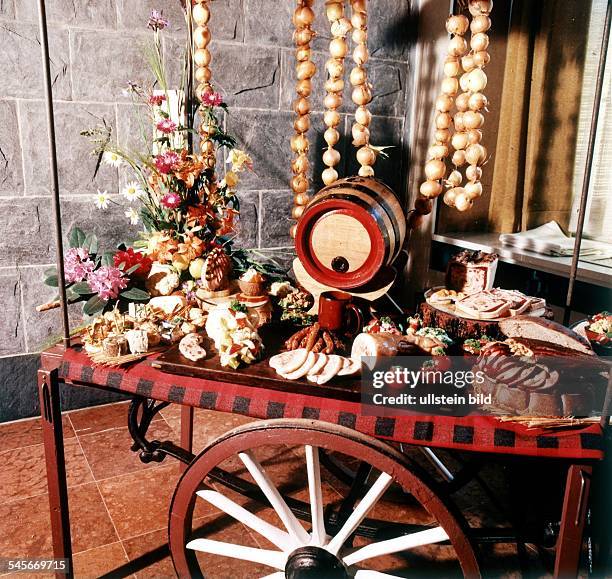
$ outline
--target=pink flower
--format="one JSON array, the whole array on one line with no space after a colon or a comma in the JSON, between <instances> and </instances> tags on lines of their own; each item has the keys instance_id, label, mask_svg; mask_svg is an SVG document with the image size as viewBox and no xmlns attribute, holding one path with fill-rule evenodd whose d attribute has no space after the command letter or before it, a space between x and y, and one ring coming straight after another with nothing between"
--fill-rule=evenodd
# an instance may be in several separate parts
<instances>
[{"instance_id":1,"label":"pink flower","mask_svg":"<svg viewBox=\"0 0 612 579\"><path fill-rule=\"evenodd\" d=\"M155 31L162 30L170 25L169 20L163 17L163 11L152 10L148 22L148 27Z\"/></svg>"},{"instance_id":2,"label":"pink flower","mask_svg":"<svg viewBox=\"0 0 612 579\"><path fill-rule=\"evenodd\" d=\"M221 95L217 92L210 91L202 92L201 98L203 105L210 107L219 106L223 103L223 99Z\"/></svg>"},{"instance_id":3,"label":"pink flower","mask_svg":"<svg viewBox=\"0 0 612 579\"><path fill-rule=\"evenodd\" d=\"M89 274L88 281L90 288L103 299L116 299L119 295L119 290L123 289L127 287L127 281L124 277L122 272L119 268L111 266L103 266Z\"/></svg>"},{"instance_id":4,"label":"pink flower","mask_svg":"<svg viewBox=\"0 0 612 579\"><path fill-rule=\"evenodd\" d=\"M158 171L163 174L168 174L180 161L180 157L177 152L171 151L167 151L155 157L155 164Z\"/></svg>"},{"instance_id":5,"label":"pink flower","mask_svg":"<svg viewBox=\"0 0 612 579\"><path fill-rule=\"evenodd\" d=\"M162 103L166 101L166 96L164 95L150 95L148 100L149 104L156 106L161 106Z\"/></svg>"},{"instance_id":6,"label":"pink flower","mask_svg":"<svg viewBox=\"0 0 612 579\"><path fill-rule=\"evenodd\" d=\"M90 258L88 250L83 248L69 248L65 255L64 264L66 281L73 283L79 282L85 280L95 267L94 263Z\"/></svg>"},{"instance_id":7,"label":"pink flower","mask_svg":"<svg viewBox=\"0 0 612 579\"><path fill-rule=\"evenodd\" d=\"M169 118L165 118L157 122L156 127L161 133L169 134L175 131L177 127L177 124Z\"/></svg>"},{"instance_id":8,"label":"pink flower","mask_svg":"<svg viewBox=\"0 0 612 579\"><path fill-rule=\"evenodd\" d=\"M173 209L179 206L181 202L181 198L180 195L174 192L171 192L164 195L161 200L161 204L170 209Z\"/></svg>"}]
</instances>

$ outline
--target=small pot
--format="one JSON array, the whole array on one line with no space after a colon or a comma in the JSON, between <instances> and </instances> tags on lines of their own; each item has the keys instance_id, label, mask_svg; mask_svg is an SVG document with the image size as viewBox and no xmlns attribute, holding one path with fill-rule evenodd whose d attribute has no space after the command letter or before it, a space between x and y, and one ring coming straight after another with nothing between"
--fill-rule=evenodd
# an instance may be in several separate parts
<instances>
[{"instance_id":1,"label":"small pot","mask_svg":"<svg viewBox=\"0 0 612 579\"><path fill-rule=\"evenodd\" d=\"M260 296L265 295L264 286L266 282L260 281L244 281L239 278L238 284L242 293L247 296Z\"/></svg>"}]
</instances>

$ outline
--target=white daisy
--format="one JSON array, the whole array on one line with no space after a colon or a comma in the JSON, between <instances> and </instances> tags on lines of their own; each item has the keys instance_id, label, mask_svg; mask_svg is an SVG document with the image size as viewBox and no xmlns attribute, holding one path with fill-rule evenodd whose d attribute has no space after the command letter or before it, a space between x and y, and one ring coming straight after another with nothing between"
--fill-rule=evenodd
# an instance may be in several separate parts
<instances>
[{"instance_id":1,"label":"white daisy","mask_svg":"<svg viewBox=\"0 0 612 579\"><path fill-rule=\"evenodd\" d=\"M110 202L110 198L106 191L100 191L99 189L94 197L94 203L98 209L104 210L108 208Z\"/></svg>"},{"instance_id":2,"label":"white daisy","mask_svg":"<svg viewBox=\"0 0 612 579\"><path fill-rule=\"evenodd\" d=\"M122 193L129 202L135 202L143 192L141 185L137 181L133 181L126 184L122 192Z\"/></svg>"},{"instance_id":3,"label":"white daisy","mask_svg":"<svg viewBox=\"0 0 612 579\"><path fill-rule=\"evenodd\" d=\"M126 212L125 210L125 215L130 221L130 225L134 225L138 224L139 220L139 216L136 210L132 207L130 207Z\"/></svg>"},{"instance_id":4,"label":"white daisy","mask_svg":"<svg viewBox=\"0 0 612 579\"><path fill-rule=\"evenodd\" d=\"M122 164L122 160L120 156L116 153L111 151L105 151L103 155L103 159L104 163L114 167L118 167Z\"/></svg>"}]
</instances>

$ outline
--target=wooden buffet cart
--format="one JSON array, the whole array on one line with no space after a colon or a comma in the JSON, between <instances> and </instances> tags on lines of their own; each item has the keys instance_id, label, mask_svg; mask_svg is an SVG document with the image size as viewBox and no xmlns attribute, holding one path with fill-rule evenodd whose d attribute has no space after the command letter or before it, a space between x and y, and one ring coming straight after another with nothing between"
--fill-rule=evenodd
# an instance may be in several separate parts
<instances>
[{"instance_id":1,"label":"wooden buffet cart","mask_svg":"<svg viewBox=\"0 0 612 579\"><path fill-rule=\"evenodd\" d=\"M170 456L183 463L185 471L177 486L169 510L169 544L176 571L180 577L202 576L193 549L236 557L271 566L271 577L298 577L305 567L322 576L344 577L353 564L383 555L429 544L451 544L464 577L482 576L478 552L480 542L537 542L510 529L472 529L451 499L455 481L438 482L401 451L411 444L427 450L435 460L435 448L469 453L484 459L510 457L527 461L532 457L565 467L566 484L556 543L555 577L577 576L593 465L604 457L604 422L558 431L533 429L489 416L448 417L413 414L392 418L363 415L359 397L359 381L355 379L318 387L306 382L280 380L263 360L244 370L232 371L221 368L215 358L205 361L193 376L178 376L155 369L156 359L137 363L125 369L95 367L78 345L65 350L59 346L43 353L38 378L51 509L54 557L71 558L70 527L59 394L60 386L99 388L130 395L132 400L126 419L134 442L132 448L144 462L161 461ZM200 538L192 541L192 518L198 492L216 507L267 537L279 550L246 548ZM310 504L281 495L250 451L262 445L304 445ZM393 482L430 513L435 525L406 525L368 518L368 511ZM211 442L197 457L192 452L193 408L204 408L262 419L236 429ZM180 443L148 440L146 432L154 415L170 403L182 405ZM337 475L349 478L350 490L339 510L324 509L321 493L320 465ZM212 488L228 489L273 507L287 530L277 529ZM224 460L239 457L257 484L218 467ZM360 535L378 540L368 546L341 555L341 547ZM331 457L338 453L360 462L355 471L348 471ZM360 570L354 577L390 577L373 571ZM371 471L375 474L369 484L365 482Z\"/></svg>"}]
</instances>

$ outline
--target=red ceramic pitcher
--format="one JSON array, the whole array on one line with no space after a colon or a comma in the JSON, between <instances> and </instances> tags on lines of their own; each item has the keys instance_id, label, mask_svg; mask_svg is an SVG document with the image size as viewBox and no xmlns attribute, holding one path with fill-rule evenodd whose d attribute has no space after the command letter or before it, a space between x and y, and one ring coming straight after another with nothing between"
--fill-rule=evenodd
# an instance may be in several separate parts
<instances>
[{"instance_id":1,"label":"red ceramic pitcher","mask_svg":"<svg viewBox=\"0 0 612 579\"><path fill-rule=\"evenodd\" d=\"M322 329L348 334L353 336L359 333L363 326L363 314L360 308L353 301L353 296L348 293L340 291L329 291L321 293L319 301L318 321Z\"/></svg>"}]
</instances>

